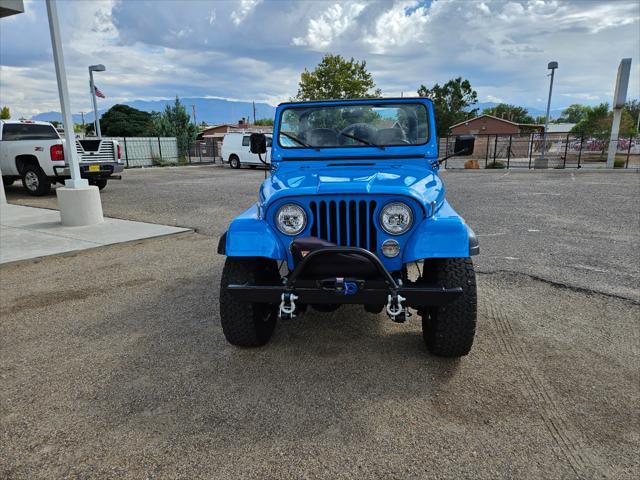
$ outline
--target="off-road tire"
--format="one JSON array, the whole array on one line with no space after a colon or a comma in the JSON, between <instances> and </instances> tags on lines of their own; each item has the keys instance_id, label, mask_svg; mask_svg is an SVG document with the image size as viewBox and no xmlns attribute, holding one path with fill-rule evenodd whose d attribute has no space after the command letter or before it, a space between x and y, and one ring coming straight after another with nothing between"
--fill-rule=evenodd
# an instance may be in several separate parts
<instances>
[{"instance_id":1,"label":"off-road tire","mask_svg":"<svg viewBox=\"0 0 640 480\"><path fill-rule=\"evenodd\" d=\"M51 182L39 165L31 164L27 164L22 169L21 174L23 186L28 193L33 196L43 196L49 194L51 187Z\"/></svg>"},{"instance_id":2,"label":"off-road tire","mask_svg":"<svg viewBox=\"0 0 640 480\"><path fill-rule=\"evenodd\" d=\"M270 340L275 328L277 317L277 305L262 304L241 302L231 296L227 289L227 285L248 283L255 284L277 284L281 282L276 262L262 258L240 258L228 257L223 268L220 289L220 316L223 332L227 340L234 345L244 347L256 347L264 345Z\"/></svg>"},{"instance_id":3,"label":"off-road tire","mask_svg":"<svg viewBox=\"0 0 640 480\"><path fill-rule=\"evenodd\" d=\"M241 163L238 156L234 154L231 154L229 158L229 163L230 167L235 169L239 169L241 165Z\"/></svg>"},{"instance_id":4,"label":"off-road tire","mask_svg":"<svg viewBox=\"0 0 640 480\"><path fill-rule=\"evenodd\" d=\"M103 190L107 185L108 180L104 178L99 178L97 179L88 180L90 184L98 187L100 189L98 190Z\"/></svg>"},{"instance_id":5,"label":"off-road tire","mask_svg":"<svg viewBox=\"0 0 640 480\"><path fill-rule=\"evenodd\" d=\"M423 339L429 351L435 355L443 357L460 357L468 354L474 341L477 315L477 298L475 272L471 258L450 258L425 262L425 270L424 281L448 288L462 287L463 293L455 301L445 306L428 308L420 312L422 316Z\"/></svg>"},{"instance_id":6,"label":"off-road tire","mask_svg":"<svg viewBox=\"0 0 640 480\"><path fill-rule=\"evenodd\" d=\"M10 186L14 183L15 179L6 177L3 177L2 180L3 184L5 187Z\"/></svg>"}]
</instances>

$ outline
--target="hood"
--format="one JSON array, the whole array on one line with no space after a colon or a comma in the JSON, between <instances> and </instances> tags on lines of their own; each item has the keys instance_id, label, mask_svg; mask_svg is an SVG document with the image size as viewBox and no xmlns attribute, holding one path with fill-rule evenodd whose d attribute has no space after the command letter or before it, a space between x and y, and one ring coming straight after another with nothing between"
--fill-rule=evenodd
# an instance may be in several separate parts
<instances>
[{"instance_id":1,"label":"hood","mask_svg":"<svg viewBox=\"0 0 640 480\"><path fill-rule=\"evenodd\" d=\"M279 199L290 196L307 196L353 194L402 195L411 197L423 205L436 201L436 209L444 199L444 186L436 172L421 162L414 165L408 163L400 164L383 161L376 161L364 164L342 163L337 162L319 165L302 164L280 165L274 173L262 185L260 192L260 201L266 206Z\"/></svg>"}]
</instances>

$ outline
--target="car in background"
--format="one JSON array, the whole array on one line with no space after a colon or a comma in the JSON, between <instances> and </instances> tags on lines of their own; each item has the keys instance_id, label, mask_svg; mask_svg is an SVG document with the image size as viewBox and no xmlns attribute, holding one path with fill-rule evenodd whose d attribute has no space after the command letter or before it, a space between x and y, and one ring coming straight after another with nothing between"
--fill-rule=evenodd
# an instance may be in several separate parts
<instances>
[{"instance_id":1,"label":"car in background","mask_svg":"<svg viewBox=\"0 0 640 480\"><path fill-rule=\"evenodd\" d=\"M226 134L223 140L221 152L222 159L232 167L237 169L244 165L254 168L258 166L264 166L270 164L271 143L272 139L271 135L266 135L267 139L267 151L263 158L264 161L261 161L258 155L250 152L250 140L251 132L231 132Z\"/></svg>"},{"instance_id":2,"label":"car in background","mask_svg":"<svg viewBox=\"0 0 640 480\"><path fill-rule=\"evenodd\" d=\"M59 133L51 123L26 120L0 120L0 168L4 185L8 186L21 179L24 187L30 195L39 196L48 194L52 183L62 183L71 176L69 166L65 161L64 142ZM117 141L98 138L90 139L76 140L76 149L79 159L79 165L82 178L86 178L90 184L102 189L106 186L109 179L120 178L119 174L124 168L121 158L120 146Z\"/></svg>"}]
</instances>

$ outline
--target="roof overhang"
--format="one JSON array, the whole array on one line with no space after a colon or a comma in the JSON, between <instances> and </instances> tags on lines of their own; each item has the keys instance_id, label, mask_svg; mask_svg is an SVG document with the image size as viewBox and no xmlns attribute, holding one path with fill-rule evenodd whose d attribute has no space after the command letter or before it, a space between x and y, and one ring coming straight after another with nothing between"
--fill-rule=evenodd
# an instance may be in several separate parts
<instances>
[{"instance_id":1,"label":"roof overhang","mask_svg":"<svg viewBox=\"0 0 640 480\"><path fill-rule=\"evenodd\" d=\"M24 13L24 7L23 0L0 0L0 17L5 17L17 14Z\"/></svg>"}]
</instances>

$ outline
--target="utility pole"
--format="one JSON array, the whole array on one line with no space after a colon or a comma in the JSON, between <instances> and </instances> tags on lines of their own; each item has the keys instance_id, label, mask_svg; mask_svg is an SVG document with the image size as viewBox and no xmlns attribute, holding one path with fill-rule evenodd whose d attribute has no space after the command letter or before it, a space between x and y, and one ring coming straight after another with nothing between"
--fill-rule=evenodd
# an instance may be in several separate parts
<instances>
[{"instance_id":1,"label":"utility pole","mask_svg":"<svg viewBox=\"0 0 640 480\"><path fill-rule=\"evenodd\" d=\"M252 102L253 108L253 123L255 126L256 122L256 112L255 101Z\"/></svg>"},{"instance_id":2,"label":"utility pole","mask_svg":"<svg viewBox=\"0 0 640 480\"><path fill-rule=\"evenodd\" d=\"M192 109L194 125L198 126L197 125L196 114L196 105L194 104L192 104Z\"/></svg>"}]
</instances>

